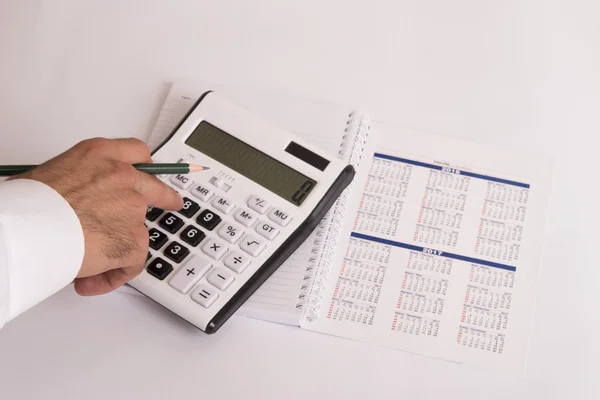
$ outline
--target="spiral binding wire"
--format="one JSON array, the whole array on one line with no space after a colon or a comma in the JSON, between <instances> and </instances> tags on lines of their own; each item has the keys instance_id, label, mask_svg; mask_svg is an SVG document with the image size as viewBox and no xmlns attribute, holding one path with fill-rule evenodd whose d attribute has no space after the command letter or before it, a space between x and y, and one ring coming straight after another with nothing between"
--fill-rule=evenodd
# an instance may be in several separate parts
<instances>
[{"instance_id":1,"label":"spiral binding wire","mask_svg":"<svg viewBox=\"0 0 600 400\"><path fill-rule=\"evenodd\" d=\"M303 309L303 319L310 322L317 319L332 264L332 260L335 252L351 192L353 187L352 182L343 192L316 228L313 241L313 246L302 288L296 308ZM356 168L359 166L370 128L370 120L365 113L351 112L349 117L338 155L341 159L345 160Z\"/></svg>"}]
</instances>

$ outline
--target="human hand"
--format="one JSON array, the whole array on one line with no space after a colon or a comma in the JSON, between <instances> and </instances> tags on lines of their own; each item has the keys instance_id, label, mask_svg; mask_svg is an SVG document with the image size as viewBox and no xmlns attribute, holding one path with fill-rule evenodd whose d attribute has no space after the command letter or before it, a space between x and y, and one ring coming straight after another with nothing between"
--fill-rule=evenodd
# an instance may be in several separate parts
<instances>
[{"instance_id":1,"label":"human hand","mask_svg":"<svg viewBox=\"0 0 600 400\"><path fill-rule=\"evenodd\" d=\"M107 293L121 286L139 274L144 267L149 243L148 231L144 224L147 207L152 206L170 210L180 210L184 205L178 193L155 177L135 169L131 164L152 162L148 147L138 139L105 139L97 138L83 141L63 153L32 170L10 179L32 179L48 185L65 198L79 218L85 238L85 254L81 268L74 282L75 290L81 295L94 295Z\"/></svg>"}]
</instances>

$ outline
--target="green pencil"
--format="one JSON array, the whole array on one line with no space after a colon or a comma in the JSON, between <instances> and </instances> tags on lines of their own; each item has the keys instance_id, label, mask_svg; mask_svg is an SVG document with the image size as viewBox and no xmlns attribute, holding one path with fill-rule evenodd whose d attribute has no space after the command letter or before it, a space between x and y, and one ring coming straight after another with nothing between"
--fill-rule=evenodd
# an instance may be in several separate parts
<instances>
[{"instance_id":1,"label":"green pencil","mask_svg":"<svg viewBox=\"0 0 600 400\"><path fill-rule=\"evenodd\" d=\"M186 174L206 170L210 167L184 163L153 163L145 164L141 163L139 164L132 164L136 169L143 172L154 175L169 174ZM0 165L0 176L14 176L28 171L38 166L36 165Z\"/></svg>"}]
</instances>

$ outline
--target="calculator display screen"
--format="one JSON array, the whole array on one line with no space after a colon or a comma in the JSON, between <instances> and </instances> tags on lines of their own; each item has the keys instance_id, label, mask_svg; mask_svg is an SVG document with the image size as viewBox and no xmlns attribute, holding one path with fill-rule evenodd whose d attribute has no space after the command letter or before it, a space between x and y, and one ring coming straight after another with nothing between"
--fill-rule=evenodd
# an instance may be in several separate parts
<instances>
[{"instance_id":1,"label":"calculator display screen","mask_svg":"<svg viewBox=\"0 0 600 400\"><path fill-rule=\"evenodd\" d=\"M315 186L317 182L293 169L211 124L203 120L185 141L187 145L201 152L250 179L281 197L294 204L300 206Z\"/></svg>"}]
</instances>

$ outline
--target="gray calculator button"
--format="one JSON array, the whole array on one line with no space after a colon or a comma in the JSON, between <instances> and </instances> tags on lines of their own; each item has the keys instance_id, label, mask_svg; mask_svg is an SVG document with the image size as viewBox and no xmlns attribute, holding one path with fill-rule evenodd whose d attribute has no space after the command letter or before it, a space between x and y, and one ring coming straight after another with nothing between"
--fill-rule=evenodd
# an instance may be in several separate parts
<instances>
[{"instance_id":1,"label":"gray calculator button","mask_svg":"<svg viewBox=\"0 0 600 400\"><path fill-rule=\"evenodd\" d=\"M194 196L202 201L206 202L210 200L214 194L214 191L208 188L206 184L200 184L196 186L190 191Z\"/></svg>"},{"instance_id":2,"label":"gray calculator button","mask_svg":"<svg viewBox=\"0 0 600 400\"><path fill-rule=\"evenodd\" d=\"M191 296L192 300L193 300L205 308L210 307L218 297L218 295L215 288L203 284L199 284L194 290Z\"/></svg>"},{"instance_id":3,"label":"gray calculator button","mask_svg":"<svg viewBox=\"0 0 600 400\"><path fill-rule=\"evenodd\" d=\"M258 256L262 252L266 246L264 241L260 238L252 235L248 235L242 239L239 245L242 250L254 257Z\"/></svg>"},{"instance_id":4,"label":"gray calculator button","mask_svg":"<svg viewBox=\"0 0 600 400\"><path fill-rule=\"evenodd\" d=\"M174 176L169 180L175 185L183 190L187 190L193 183L193 180L188 177L188 176L182 174L178 174Z\"/></svg>"},{"instance_id":5,"label":"gray calculator button","mask_svg":"<svg viewBox=\"0 0 600 400\"><path fill-rule=\"evenodd\" d=\"M270 211L268 215L269 219L273 221L279 225L284 227L288 225L292 218L291 217L288 213L283 211L280 209L275 208Z\"/></svg>"},{"instance_id":6,"label":"gray calculator button","mask_svg":"<svg viewBox=\"0 0 600 400\"><path fill-rule=\"evenodd\" d=\"M226 290L231 284L235 279L234 275L230 271L223 268L215 268L207 278L208 282L220 290Z\"/></svg>"},{"instance_id":7,"label":"gray calculator button","mask_svg":"<svg viewBox=\"0 0 600 400\"><path fill-rule=\"evenodd\" d=\"M225 240L230 243L236 243L240 239L243 234L243 229L239 225L230 223L224 223L218 233L219 236Z\"/></svg>"},{"instance_id":8,"label":"gray calculator button","mask_svg":"<svg viewBox=\"0 0 600 400\"><path fill-rule=\"evenodd\" d=\"M187 294L193 287L208 271L211 267L211 264L206 258L195 256L186 263L170 281L169 285L178 291L183 294Z\"/></svg>"},{"instance_id":9,"label":"gray calculator button","mask_svg":"<svg viewBox=\"0 0 600 400\"><path fill-rule=\"evenodd\" d=\"M235 207L231 201L221 196L220 196L216 198L215 198L212 204L214 208L226 214L229 214Z\"/></svg>"},{"instance_id":10,"label":"gray calculator button","mask_svg":"<svg viewBox=\"0 0 600 400\"><path fill-rule=\"evenodd\" d=\"M230 251L227 255L224 260L224 265L237 273L243 272L250 263L250 260L248 256L234 251Z\"/></svg>"},{"instance_id":11,"label":"gray calculator button","mask_svg":"<svg viewBox=\"0 0 600 400\"><path fill-rule=\"evenodd\" d=\"M249 207L253 210L261 214L261 215L265 213L269 207L269 203L264 199L257 196L252 196L248 202L248 207Z\"/></svg>"},{"instance_id":12,"label":"gray calculator button","mask_svg":"<svg viewBox=\"0 0 600 400\"><path fill-rule=\"evenodd\" d=\"M257 233L266 238L270 240L272 240L278 235L279 231L279 230L270 223L262 221L261 221L257 224L256 229Z\"/></svg>"},{"instance_id":13,"label":"gray calculator button","mask_svg":"<svg viewBox=\"0 0 600 400\"><path fill-rule=\"evenodd\" d=\"M246 227L249 227L253 225L256 220L256 216L252 213L247 210L242 209L238 209L238 210L234 215L234 219Z\"/></svg>"},{"instance_id":14,"label":"gray calculator button","mask_svg":"<svg viewBox=\"0 0 600 400\"><path fill-rule=\"evenodd\" d=\"M202 248L202 251L210 257L216 260L220 260L227 251L227 246L223 242L211 239L206 242Z\"/></svg>"}]
</instances>

